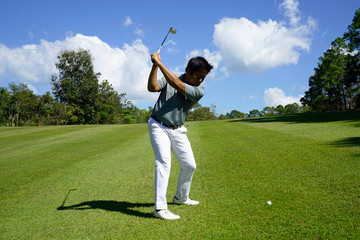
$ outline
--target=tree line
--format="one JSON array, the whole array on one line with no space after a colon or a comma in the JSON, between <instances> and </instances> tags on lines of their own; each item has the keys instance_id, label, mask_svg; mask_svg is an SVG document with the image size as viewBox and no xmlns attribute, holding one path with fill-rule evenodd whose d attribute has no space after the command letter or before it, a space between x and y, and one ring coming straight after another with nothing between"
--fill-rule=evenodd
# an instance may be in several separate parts
<instances>
[{"instance_id":1,"label":"tree line","mask_svg":"<svg viewBox=\"0 0 360 240\"><path fill-rule=\"evenodd\" d=\"M140 110L126 99L126 93L117 93L109 82L106 80L99 82L100 73L95 73L93 67L90 51L81 49L77 51L63 51L59 54L56 66L59 71L59 75L51 75L52 93L47 92L43 95L36 95L28 88L27 84L21 84L9 83L9 89L0 87L0 125L11 126L30 126L80 124L104 124L135 123L146 122L150 114L150 110Z\"/></svg>"},{"instance_id":2,"label":"tree line","mask_svg":"<svg viewBox=\"0 0 360 240\"><path fill-rule=\"evenodd\" d=\"M30 90L26 84L20 84L10 83L8 89L0 87L0 126L34 126L57 125L86 124L110 124L133 123L139 123L146 122L150 114L150 110L140 110L129 101L125 100L123 95L116 95L116 93L107 92L115 95L106 100L98 103L97 107L81 109L78 105L67 104L57 101L48 91L43 95L36 95ZM104 99L107 93L100 91L99 100ZM103 85L111 86L107 82L103 82Z\"/></svg>"},{"instance_id":3,"label":"tree line","mask_svg":"<svg viewBox=\"0 0 360 240\"><path fill-rule=\"evenodd\" d=\"M331 47L319 59L318 66L314 69L315 74L309 78L309 90L305 92L305 96L300 100L303 105L309 106L312 111L335 111L360 110L360 9L357 9L352 23L348 26L347 30L343 35L343 37L338 37L331 43Z\"/></svg>"},{"instance_id":4,"label":"tree line","mask_svg":"<svg viewBox=\"0 0 360 240\"><path fill-rule=\"evenodd\" d=\"M260 111L256 109L249 111L249 113L244 113L237 110L233 110L229 113L224 114L226 115L221 114L219 117L220 120L228 119L241 118L249 118L266 116L270 116L287 115L303 113L308 112L310 111L309 107L303 106L300 105L296 103L291 103L293 104L288 104L284 106L283 105L279 105L276 107L270 107L268 106L264 108Z\"/></svg>"}]
</instances>

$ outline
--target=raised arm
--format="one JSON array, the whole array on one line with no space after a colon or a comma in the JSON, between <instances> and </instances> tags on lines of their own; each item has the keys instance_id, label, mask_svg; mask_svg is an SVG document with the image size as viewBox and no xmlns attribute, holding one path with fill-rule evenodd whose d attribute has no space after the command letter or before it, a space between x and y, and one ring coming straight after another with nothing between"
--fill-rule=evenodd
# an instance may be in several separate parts
<instances>
[{"instance_id":1,"label":"raised arm","mask_svg":"<svg viewBox=\"0 0 360 240\"><path fill-rule=\"evenodd\" d=\"M151 72L149 77L149 81L150 81L150 77L154 78L153 77L152 75L154 67L155 64L156 66L156 70L154 70L156 72L157 72L157 68L159 68L163 74L167 82L174 88L183 95L185 96L185 83L183 82L167 68L165 66L161 61L160 56L158 53L154 53L151 55L151 59L154 64L153 63L153 68ZM156 81L156 85L157 85L159 89L158 91L160 91L160 88L157 83L157 79ZM155 73L155 78L157 77ZM148 88L149 90L149 85Z\"/></svg>"},{"instance_id":2,"label":"raised arm","mask_svg":"<svg viewBox=\"0 0 360 240\"><path fill-rule=\"evenodd\" d=\"M160 86L158 84L157 80L157 76L158 66L154 63L152 67L151 71L149 75L148 82L148 91L151 92L157 92L161 90Z\"/></svg>"}]
</instances>

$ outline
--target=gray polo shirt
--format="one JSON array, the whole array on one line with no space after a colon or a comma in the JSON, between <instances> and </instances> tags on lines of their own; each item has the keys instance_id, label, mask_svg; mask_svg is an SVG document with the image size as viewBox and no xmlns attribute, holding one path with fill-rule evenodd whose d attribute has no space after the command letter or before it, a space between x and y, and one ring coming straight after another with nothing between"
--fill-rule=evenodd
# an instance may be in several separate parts
<instances>
[{"instance_id":1,"label":"gray polo shirt","mask_svg":"<svg viewBox=\"0 0 360 240\"><path fill-rule=\"evenodd\" d=\"M161 89L161 92L157 101L154 107L153 114L158 119L164 123L168 125L180 125L184 123L186 118L187 113L192 107L196 103L201 99L204 94L204 89L202 85L197 86L193 86L185 83L185 96L168 84L165 78L158 79L158 83ZM178 78L183 82L184 74Z\"/></svg>"}]
</instances>

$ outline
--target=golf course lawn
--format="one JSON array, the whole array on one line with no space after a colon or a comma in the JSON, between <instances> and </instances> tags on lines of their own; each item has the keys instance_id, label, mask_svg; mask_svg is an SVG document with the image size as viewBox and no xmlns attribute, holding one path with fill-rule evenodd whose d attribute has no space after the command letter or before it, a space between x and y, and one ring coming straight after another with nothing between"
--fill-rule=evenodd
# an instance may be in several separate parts
<instances>
[{"instance_id":1,"label":"golf course lawn","mask_svg":"<svg viewBox=\"0 0 360 240\"><path fill-rule=\"evenodd\" d=\"M197 163L197 168L193 179L190 197L201 202L199 206L181 206L169 204L169 210L181 216L179 220L171 221L160 220L152 217L154 198L154 158L147 130L147 124L125 125L96 125L0 128L0 239L360 239L360 112L338 113L323 113L289 116L195 122L185 122ZM167 196L170 203L175 192L179 167L177 160L173 156L172 167ZM273 205L266 205L267 201L271 201Z\"/></svg>"}]
</instances>

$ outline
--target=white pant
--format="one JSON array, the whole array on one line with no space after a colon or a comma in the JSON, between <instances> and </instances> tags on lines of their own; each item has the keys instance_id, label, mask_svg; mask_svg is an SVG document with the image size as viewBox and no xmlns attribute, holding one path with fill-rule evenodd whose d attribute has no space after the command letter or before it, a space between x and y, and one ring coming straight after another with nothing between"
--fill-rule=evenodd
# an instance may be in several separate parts
<instances>
[{"instance_id":1,"label":"white pant","mask_svg":"<svg viewBox=\"0 0 360 240\"><path fill-rule=\"evenodd\" d=\"M174 130L166 127L151 118L150 118L148 122L149 133L151 142L155 156L155 209L167 209L166 195L171 166L171 150L173 151L177 158L181 168L178 179L177 190L174 196L180 200L187 200L189 197L190 188L193 174L196 168L196 165L191 146L186 134L187 130L184 126Z\"/></svg>"}]
</instances>

